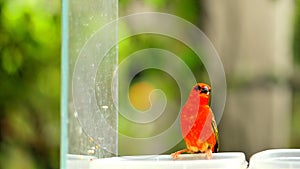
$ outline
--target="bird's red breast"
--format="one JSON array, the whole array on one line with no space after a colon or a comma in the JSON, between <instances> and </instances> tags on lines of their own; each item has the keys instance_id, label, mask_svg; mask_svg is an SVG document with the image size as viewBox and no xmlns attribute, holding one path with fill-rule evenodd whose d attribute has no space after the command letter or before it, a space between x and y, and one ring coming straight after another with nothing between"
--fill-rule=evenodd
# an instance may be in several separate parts
<instances>
[{"instance_id":1,"label":"bird's red breast","mask_svg":"<svg viewBox=\"0 0 300 169\"><path fill-rule=\"evenodd\" d=\"M182 134L186 143L187 148L189 152L195 153L200 152L205 152L210 149L213 153L218 151L218 134L216 122L215 122L213 113L209 106L209 102L210 92L211 89L209 85L202 83L197 83L192 89L189 96L187 101L183 107L180 118Z\"/></svg>"}]
</instances>

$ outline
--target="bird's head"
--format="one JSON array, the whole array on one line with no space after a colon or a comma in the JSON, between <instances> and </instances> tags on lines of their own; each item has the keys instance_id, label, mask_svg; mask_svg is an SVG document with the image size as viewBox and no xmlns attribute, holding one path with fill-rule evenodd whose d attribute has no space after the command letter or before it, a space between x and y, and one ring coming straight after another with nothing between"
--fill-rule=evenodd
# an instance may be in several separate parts
<instances>
[{"instance_id":1,"label":"bird's head","mask_svg":"<svg viewBox=\"0 0 300 169\"><path fill-rule=\"evenodd\" d=\"M211 87L208 85L204 83L197 83L193 88L193 92L196 92L200 98L204 98L209 99L211 91Z\"/></svg>"}]
</instances>

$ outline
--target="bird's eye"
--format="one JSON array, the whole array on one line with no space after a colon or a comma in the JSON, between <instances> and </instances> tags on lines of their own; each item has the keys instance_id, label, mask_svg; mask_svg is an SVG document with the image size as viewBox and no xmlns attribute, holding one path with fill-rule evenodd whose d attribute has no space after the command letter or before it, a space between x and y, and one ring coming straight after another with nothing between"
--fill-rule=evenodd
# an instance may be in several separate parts
<instances>
[{"instance_id":1,"label":"bird's eye","mask_svg":"<svg viewBox=\"0 0 300 169\"><path fill-rule=\"evenodd\" d=\"M198 85L194 87L194 90L198 91L201 90L201 87Z\"/></svg>"},{"instance_id":2,"label":"bird's eye","mask_svg":"<svg viewBox=\"0 0 300 169\"><path fill-rule=\"evenodd\" d=\"M210 92L210 89L206 86L205 86L202 88L200 93L205 93L206 94Z\"/></svg>"}]
</instances>

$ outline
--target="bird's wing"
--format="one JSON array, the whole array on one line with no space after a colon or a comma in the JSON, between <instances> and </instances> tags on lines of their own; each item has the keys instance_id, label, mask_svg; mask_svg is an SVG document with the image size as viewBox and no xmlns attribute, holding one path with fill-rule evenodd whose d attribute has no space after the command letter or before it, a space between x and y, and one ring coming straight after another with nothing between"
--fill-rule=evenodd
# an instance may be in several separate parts
<instances>
[{"instance_id":1,"label":"bird's wing","mask_svg":"<svg viewBox=\"0 0 300 169\"><path fill-rule=\"evenodd\" d=\"M215 144L213 152L218 152L219 150L219 139L217 125L212 111L211 110L212 116L212 126L216 139L216 146Z\"/></svg>"}]
</instances>

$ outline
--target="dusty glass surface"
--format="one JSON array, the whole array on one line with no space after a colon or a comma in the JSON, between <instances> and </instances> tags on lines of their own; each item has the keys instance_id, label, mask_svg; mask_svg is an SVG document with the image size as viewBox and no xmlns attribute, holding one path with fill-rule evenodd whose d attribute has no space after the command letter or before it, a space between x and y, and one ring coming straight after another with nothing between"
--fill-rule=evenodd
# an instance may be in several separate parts
<instances>
[{"instance_id":1,"label":"dusty glass surface","mask_svg":"<svg viewBox=\"0 0 300 169\"><path fill-rule=\"evenodd\" d=\"M62 157L62 161L74 159L76 154L80 158L84 155L98 158L109 157L117 155L117 87L116 76L114 72L117 66L117 49L114 45L117 38L117 25L112 29L103 29L105 24L109 23L117 18L117 0L94 0L80 1L70 0L68 2L63 0L63 29L62 62ZM66 164L62 162L62 169Z\"/></svg>"}]
</instances>

